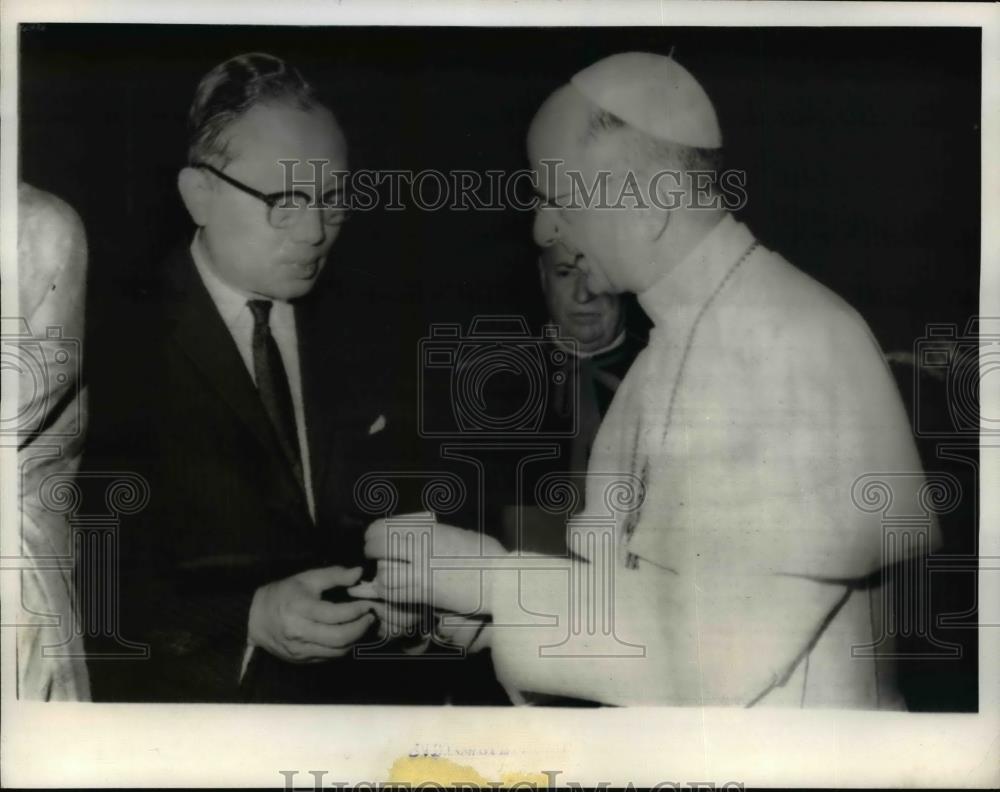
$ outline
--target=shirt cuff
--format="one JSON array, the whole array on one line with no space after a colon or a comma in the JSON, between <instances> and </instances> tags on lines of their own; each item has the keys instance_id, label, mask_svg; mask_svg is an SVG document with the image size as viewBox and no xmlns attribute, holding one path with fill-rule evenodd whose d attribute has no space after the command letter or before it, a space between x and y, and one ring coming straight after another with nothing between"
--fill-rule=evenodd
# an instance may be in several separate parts
<instances>
[{"instance_id":1,"label":"shirt cuff","mask_svg":"<svg viewBox=\"0 0 1000 792\"><path fill-rule=\"evenodd\" d=\"M239 682L242 682L245 675L254 651L255 647L253 644L248 641L243 657L239 678Z\"/></svg>"}]
</instances>

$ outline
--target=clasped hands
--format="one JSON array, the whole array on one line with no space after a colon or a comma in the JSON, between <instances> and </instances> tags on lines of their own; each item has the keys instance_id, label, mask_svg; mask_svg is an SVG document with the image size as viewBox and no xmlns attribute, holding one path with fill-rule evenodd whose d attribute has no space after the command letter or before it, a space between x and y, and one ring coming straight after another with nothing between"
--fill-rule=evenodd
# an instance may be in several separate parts
<instances>
[{"instance_id":1,"label":"clasped hands","mask_svg":"<svg viewBox=\"0 0 1000 792\"><path fill-rule=\"evenodd\" d=\"M322 599L323 592L331 588L352 586L358 582L362 573L362 567L347 569L337 566L309 570L263 586L256 590L250 607L248 627L248 639L251 645L262 648L279 658L291 663L314 663L342 656L366 634L379 615L381 604L362 599L333 603Z\"/></svg>"},{"instance_id":2,"label":"clasped hands","mask_svg":"<svg viewBox=\"0 0 1000 792\"><path fill-rule=\"evenodd\" d=\"M378 562L375 578L348 589L353 596L373 599L397 606L428 604L436 609L460 613L470 613L481 610L489 601L490 576L483 572L485 559L505 557L508 553L497 540L484 534L433 521L433 516L428 515L431 521L422 532L414 532L401 517L395 520L376 520L366 530L364 555ZM439 561L432 570L431 557Z\"/></svg>"},{"instance_id":3,"label":"clasped hands","mask_svg":"<svg viewBox=\"0 0 1000 792\"><path fill-rule=\"evenodd\" d=\"M484 613L490 600L490 574L484 574L477 559L503 557L507 552L497 540L479 533L435 522L419 541L402 541L391 520L375 520L365 532L365 556L377 560L377 574L371 581L361 581L362 567L347 569L337 566L309 570L258 588L250 608L248 636L251 643L290 663L318 663L347 654L378 620L382 636L410 628L420 616L413 606L424 605L457 614ZM450 616L451 627L439 625L438 633L458 643L465 643L466 636L477 632L481 622L462 619ZM353 599L335 603L322 600L323 591L342 586ZM431 569L430 556L455 560L454 569Z\"/></svg>"},{"instance_id":4,"label":"clasped hands","mask_svg":"<svg viewBox=\"0 0 1000 792\"><path fill-rule=\"evenodd\" d=\"M483 627L483 617L489 614L491 598L492 576L484 560L502 558L508 553L497 540L487 535L437 522L431 513L421 513L373 522L366 531L365 556L377 560L377 572L374 578L347 589L352 596L383 602L390 629L398 633L409 627L405 615L413 613L413 606L431 606L437 618L434 632L446 641L476 650L485 646L485 641L478 640ZM475 614L470 618L463 618L463 614Z\"/></svg>"}]
</instances>

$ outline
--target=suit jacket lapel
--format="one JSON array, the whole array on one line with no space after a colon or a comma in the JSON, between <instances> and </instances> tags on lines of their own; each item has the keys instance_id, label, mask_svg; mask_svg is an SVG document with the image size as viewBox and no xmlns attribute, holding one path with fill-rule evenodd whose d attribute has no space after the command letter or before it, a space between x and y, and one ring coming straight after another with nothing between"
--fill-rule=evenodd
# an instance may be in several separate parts
<instances>
[{"instance_id":1,"label":"suit jacket lapel","mask_svg":"<svg viewBox=\"0 0 1000 792\"><path fill-rule=\"evenodd\" d=\"M280 460L278 467L285 471L285 484L292 486L305 507L304 497L282 449L255 387L230 333L197 273L188 250L184 250L170 260L168 267L172 297L168 304L168 319L172 324L171 338L184 352L219 396L227 403L257 439L269 457Z\"/></svg>"}]
</instances>

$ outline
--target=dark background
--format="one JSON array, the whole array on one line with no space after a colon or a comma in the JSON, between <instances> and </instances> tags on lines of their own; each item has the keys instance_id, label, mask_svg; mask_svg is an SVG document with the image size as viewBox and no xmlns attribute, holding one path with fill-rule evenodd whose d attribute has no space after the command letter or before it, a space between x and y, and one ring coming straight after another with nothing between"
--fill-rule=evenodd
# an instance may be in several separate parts
<instances>
[{"instance_id":1,"label":"dark background","mask_svg":"<svg viewBox=\"0 0 1000 792\"><path fill-rule=\"evenodd\" d=\"M929 322L964 325L978 307L980 216L980 33L978 29L698 28L573 29L292 28L129 25L44 25L21 29L21 178L69 201L83 217L90 245L87 366L94 419L100 420L103 390L128 373L114 341L123 334L141 334L141 328L122 328L118 307L149 286L167 249L190 238L191 226L175 191L176 172L185 159L185 115L198 79L215 64L240 52L263 51L287 58L327 93L351 145L352 166L385 169L516 169L526 167L523 138L533 114L545 97L579 69L608 54L628 50L671 51L702 83L718 110L729 166L746 170L749 205L739 214L762 241L857 306L886 350L911 350ZM467 321L475 314L520 313L542 320L529 213L422 211L356 213L335 246L330 263L341 288L350 289L358 314L344 316L345 340L363 347L366 337L389 336L397 342L385 365L416 373L416 340L432 322ZM962 647L962 658L941 660L926 635L906 639L928 657L903 661L904 690L913 709L976 710L976 631L953 627L937 635ZM958 475L967 497L944 521L947 553L975 553L975 449L962 451L960 460L942 460L938 441L920 440L925 467ZM975 610L974 574L968 571L938 576L932 608L939 613ZM945 413L946 385L904 367L895 370L911 413L917 388L923 398L920 409Z\"/></svg>"}]
</instances>

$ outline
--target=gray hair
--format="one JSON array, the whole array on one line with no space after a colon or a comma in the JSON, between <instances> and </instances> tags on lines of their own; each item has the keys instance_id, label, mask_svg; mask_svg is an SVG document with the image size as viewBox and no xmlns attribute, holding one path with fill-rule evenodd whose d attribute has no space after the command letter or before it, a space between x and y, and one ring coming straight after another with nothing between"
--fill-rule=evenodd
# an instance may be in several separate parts
<instances>
[{"instance_id":1,"label":"gray hair","mask_svg":"<svg viewBox=\"0 0 1000 792\"><path fill-rule=\"evenodd\" d=\"M232 160L225 133L228 128L254 106L267 102L285 102L306 110L323 105L315 91L298 70L287 64L284 60L265 53L248 53L236 56L216 66L204 76L198 84L188 117L189 132L188 163L193 164L211 159L218 161L223 167Z\"/></svg>"}]
</instances>

